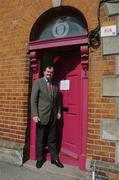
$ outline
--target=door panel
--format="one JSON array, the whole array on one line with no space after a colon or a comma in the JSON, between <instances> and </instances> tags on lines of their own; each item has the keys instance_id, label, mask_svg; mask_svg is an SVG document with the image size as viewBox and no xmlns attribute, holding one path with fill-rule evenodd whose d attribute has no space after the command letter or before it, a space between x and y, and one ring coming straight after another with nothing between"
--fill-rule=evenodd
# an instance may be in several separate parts
<instances>
[{"instance_id":1,"label":"door panel","mask_svg":"<svg viewBox=\"0 0 119 180\"><path fill-rule=\"evenodd\" d=\"M78 120L79 122L79 116L74 114L67 113L66 115L65 113L63 117L65 121L64 125L63 136L63 143L62 141L63 147L67 148L66 147L70 149L70 150L74 150L74 152L77 152L77 145L79 144L75 143L79 141L79 135L77 138L77 131L79 131L79 125ZM68 124L68 129L67 127Z\"/></svg>"},{"instance_id":2,"label":"door panel","mask_svg":"<svg viewBox=\"0 0 119 180\"><path fill-rule=\"evenodd\" d=\"M80 51L75 50L77 51L72 51L66 52L61 56L61 60L58 61L55 65L55 76L59 83L59 88L62 98L62 109L63 111L62 116L63 126L62 137L62 141L61 152L64 154L74 158L75 159L79 159L80 135L80 84L81 80L80 75L81 70L80 66ZM69 85L69 90L62 90L60 84L62 80L69 80L70 84Z\"/></svg>"},{"instance_id":3,"label":"door panel","mask_svg":"<svg viewBox=\"0 0 119 180\"><path fill-rule=\"evenodd\" d=\"M71 77L67 77L70 81L70 90L68 92L68 102L69 112L75 114L76 112L76 114L80 112L80 106L79 108L80 104L80 93L79 95L80 89L79 91L80 87L79 88L80 84L79 86L80 82L80 78L77 76L69 76Z\"/></svg>"}]
</instances>

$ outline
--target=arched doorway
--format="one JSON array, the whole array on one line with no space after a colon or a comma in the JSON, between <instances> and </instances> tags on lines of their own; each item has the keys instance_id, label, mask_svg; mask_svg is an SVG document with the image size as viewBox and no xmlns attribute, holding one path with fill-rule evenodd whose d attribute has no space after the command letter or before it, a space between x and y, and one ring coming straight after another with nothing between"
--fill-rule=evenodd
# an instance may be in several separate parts
<instances>
[{"instance_id":1,"label":"arched doorway","mask_svg":"<svg viewBox=\"0 0 119 180\"><path fill-rule=\"evenodd\" d=\"M77 165L83 170L85 169L86 153L87 126L87 101L88 65L88 44L87 29L87 25L86 21L81 12L74 8L66 6L62 6L57 8L53 8L44 13L36 22L33 27L31 31L30 41L29 46L32 71L32 84L34 80L42 76L42 71L43 67L47 64L51 64L55 66L55 78L58 82L60 91L62 98L62 120L58 122L58 138L60 153L60 157L64 162L68 164ZM35 160L36 156L35 150L36 132L36 124L31 120L30 149L30 158Z\"/></svg>"}]
</instances>

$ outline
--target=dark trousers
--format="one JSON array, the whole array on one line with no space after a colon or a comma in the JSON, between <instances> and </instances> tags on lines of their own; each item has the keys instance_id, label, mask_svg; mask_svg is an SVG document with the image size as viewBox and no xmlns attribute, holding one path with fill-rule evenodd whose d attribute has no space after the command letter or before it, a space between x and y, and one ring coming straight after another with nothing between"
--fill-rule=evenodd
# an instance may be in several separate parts
<instances>
[{"instance_id":1,"label":"dark trousers","mask_svg":"<svg viewBox=\"0 0 119 180\"><path fill-rule=\"evenodd\" d=\"M44 146L46 145L45 143L47 142L45 142L47 138L48 151L49 150L51 157L52 160L54 160L58 159L58 155L56 145L56 124L53 120L53 113L51 113L51 116L49 121L47 125L45 125L37 124L37 139L36 146L37 156L37 160L40 161L44 160Z\"/></svg>"}]
</instances>

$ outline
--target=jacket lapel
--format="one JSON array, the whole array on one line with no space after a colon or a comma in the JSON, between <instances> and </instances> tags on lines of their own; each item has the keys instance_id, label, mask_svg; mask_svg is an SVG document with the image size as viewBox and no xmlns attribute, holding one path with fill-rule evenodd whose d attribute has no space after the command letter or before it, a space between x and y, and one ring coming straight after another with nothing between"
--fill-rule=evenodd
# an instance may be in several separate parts
<instances>
[{"instance_id":1,"label":"jacket lapel","mask_svg":"<svg viewBox=\"0 0 119 180\"><path fill-rule=\"evenodd\" d=\"M46 80L43 78L42 79L42 85L43 89L46 93L46 94L50 99L52 96L53 91L55 91L53 89L55 88L52 86L52 93L51 92L49 92Z\"/></svg>"},{"instance_id":2,"label":"jacket lapel","mask_svg":"<svg viewBox=\"0 0 119 180\"><path fill-rule=\"evenodd\" d=\"M52 82L52 92L53 93L49 92L46 80L45 80L43 76L42 81L42 85L43 89L45 92L48 97L49 95L49 98L55 97L56 93L56 88L54 82Z\"/></svg>"}]
</instances>

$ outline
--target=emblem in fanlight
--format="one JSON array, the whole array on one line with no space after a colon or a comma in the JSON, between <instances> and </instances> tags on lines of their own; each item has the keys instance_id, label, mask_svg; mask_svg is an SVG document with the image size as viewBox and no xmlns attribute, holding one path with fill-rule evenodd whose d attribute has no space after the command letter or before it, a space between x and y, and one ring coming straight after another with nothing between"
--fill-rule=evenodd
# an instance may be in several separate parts
<instances>
[{"instance_id":1,"label":"emblem in fanlight","mask_svg":"<svg viewBox=\"0 0 119 180\"><path fill-rule=\"evenodd\" d=\"M69 26L67 22L63 22L61 23L56 23L53 28L52 31L53 36L57 38L64 37L68 34L69 30Z\"/></svg>"}]
</instances>

